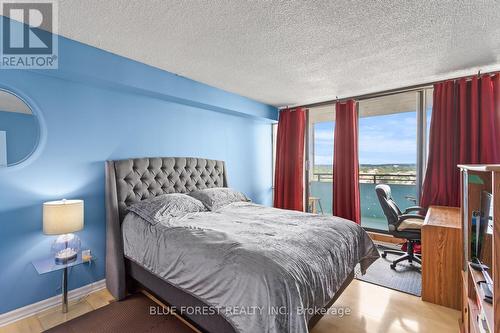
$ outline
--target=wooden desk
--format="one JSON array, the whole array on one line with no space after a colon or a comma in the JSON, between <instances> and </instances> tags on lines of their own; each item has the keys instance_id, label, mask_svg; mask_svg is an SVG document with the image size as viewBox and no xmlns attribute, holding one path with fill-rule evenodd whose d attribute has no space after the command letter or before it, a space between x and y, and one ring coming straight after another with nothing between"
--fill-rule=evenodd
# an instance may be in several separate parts
<instances>
[{"instance_id":1,"label":"wooden desk","mask_svg":"<svg viewBox=\"0 0 500 333\"><path fill-rule=\"evenodd\" d=\"M428 211L422 229L422 300L460 310L461 308L461 278L462 254L460 208L437 206L431 206Z\"/></svg>"}]
</instances>

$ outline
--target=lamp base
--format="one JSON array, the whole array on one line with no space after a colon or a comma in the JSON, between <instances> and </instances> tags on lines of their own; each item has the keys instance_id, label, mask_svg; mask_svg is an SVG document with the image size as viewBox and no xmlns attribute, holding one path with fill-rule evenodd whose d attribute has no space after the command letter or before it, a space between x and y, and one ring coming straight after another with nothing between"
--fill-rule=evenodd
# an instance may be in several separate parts
<instances>
[{"instance_id":1,"label":"lamp base","mask_svg":"<svg viewBox=\"0 0 500 333\"><path fill-rule=\"evenodd\" d=\"M75 260L76 260L77 256L76 252L75 254L65 257L57 257L57 255L54 259L56 264L61 265L67 264Z\"/></svg>"},{"instance_id":2,"label":"lamp base","mask_svg":"<svg viewBox=\"0 0 500 333\"><path fill-rule=\"evenodd\" d=\"M80 240L76 235L72 234L66 234L58 237L52 246L52 251L54 258L56 264L66 264L71 262L77 259L78 252L80 251Z\"/></svg>"}]
</instances>

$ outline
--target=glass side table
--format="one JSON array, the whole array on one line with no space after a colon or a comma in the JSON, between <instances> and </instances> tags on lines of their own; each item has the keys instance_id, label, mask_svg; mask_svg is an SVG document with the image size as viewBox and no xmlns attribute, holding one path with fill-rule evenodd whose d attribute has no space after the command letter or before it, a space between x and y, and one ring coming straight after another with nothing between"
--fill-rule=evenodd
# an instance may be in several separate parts
<instances>
[{"instance_id":1,"label":"glass side table","mask_svg":"<svg viewBox=\"0 0 500 333\"><path fill-rule=\"evenodd\" d=\"M66 264L56 264L54 257L52 257L31 261L34 267L39 275L61 270L62 270L62 310L63 314L68 312L68 299L67 295L68 291L67 287L68 281L68 268L79 265L87 263L90 265L92 261L95 261L95 257L93 255L88 259L84 260L82 257L82 252L78 253L78 254L76 259Z\"/></svg>"}]
</instances>

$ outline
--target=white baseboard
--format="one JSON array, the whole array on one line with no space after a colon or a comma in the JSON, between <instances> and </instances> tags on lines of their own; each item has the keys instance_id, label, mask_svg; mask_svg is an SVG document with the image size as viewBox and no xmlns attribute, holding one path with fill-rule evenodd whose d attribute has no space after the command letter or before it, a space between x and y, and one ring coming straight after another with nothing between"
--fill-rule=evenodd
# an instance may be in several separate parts
<instances>
[{"instance_id":1,"label":"white baseboard","mask_svg":"<svg viewBox=\"0 0 500 333\"><path fill-rule=\"evenodd\" d=\"M23 307L22 307L0 315L0 327L7 325L11 323L30 316L35 315L47 309L61 304L61 294ZM89 294L89 293L106 288L105 279L103 279L87 285L86 285L68 292L68 301L76 300L80 298Z\"/></svg>"}]
</instances>

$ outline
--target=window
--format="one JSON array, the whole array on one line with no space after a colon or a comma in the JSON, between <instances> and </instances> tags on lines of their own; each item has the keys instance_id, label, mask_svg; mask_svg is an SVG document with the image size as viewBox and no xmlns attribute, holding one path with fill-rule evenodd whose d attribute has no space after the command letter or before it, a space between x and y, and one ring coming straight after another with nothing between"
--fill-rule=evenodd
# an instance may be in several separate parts
<instances>
[{"instance_id":1,"label":"window","mask_svg":"<svg viewBox=\"0 0 500 333\"><path fill-rule=\"evenodd\" d=\"M375 185L382 183L390 185L393 198L401 209L418 204L421 186L426 164L429 121L433 101L428 99L429 91L422 90L363 100L359 102L359 150L360 172L359 180L361 205L361 225L367 229L379 231L388 231L388 225L375 192Z\"/></svg>"},{"instance_id":2,"label":"window","mask_svg":"<svg viewBox=\"0 0 500 333\"><path fill-rule=\"evenodd\" d=\"M276 161L277 140L277 135L278 123L270 125L272 126L272 181L273 197L274 195L275 173Z\"/></svg>"},{"instance_id":3,"label":"window","mask_svg":"<svg viewBox=\"0 0 500 333\"><path fill-rule=\"evenodd\" d=\"M426 168L427 164L427 160L429 149L429 138L431 119L432 114L433 98L433 89L426 89L425 94L425 120L424 118L425 126L425 144L424 142L425 148L425 158L423 162Z\"/></svg>"},{"instance_id":4,"label":"window","mask_svg":"<svg viewBox=\"0 0 500 333\"><path fill-rule=\"evenodd\" d=\"M395 95L359 101L359 155L360 171L359 178L361 209L361 222L363 227L370 229L387 230L387 222L379 203L375 191L375 185L382 183L390 184L393 198L401 209L415 204L416 195L417 147L417 125L416 92Z\"/></svg>"},{"instance_id":5,"label":"window","mask_svg":"<svg viewBox=\"0 0 500 333\"><path fill-rule=\"evenodd\" d=\"M308 192L309 196L306 202L308 203L307 207L309 212L324 214L332 214L333 172L334 126L334 107L330 105L326 107L309 109L309 131L308 145L309 151L308 162Z\"/></svg>"},{"instance_id":6,"label":"window","mask_svg":"<svg viewBox=\"0 0 500 333\"><path fill-rule=\"evenodd\" d=\"M381 209L375 191L375 185L382 183L390 184L395 201L402 208L418 204L421 186L426 165L428 145L428 137L432 107L432 89L424 89L417 91L408 92L358 101L359 117L359 149L360 171L361 223L364 228L383 232L387 230L387 221ZM307 145L308 151L307 186L307 211L332 215L333 183L333 173L335 172L333 164L335 115L334 106L330 105L309 109Z\"/></svg>"}]
</instances>

